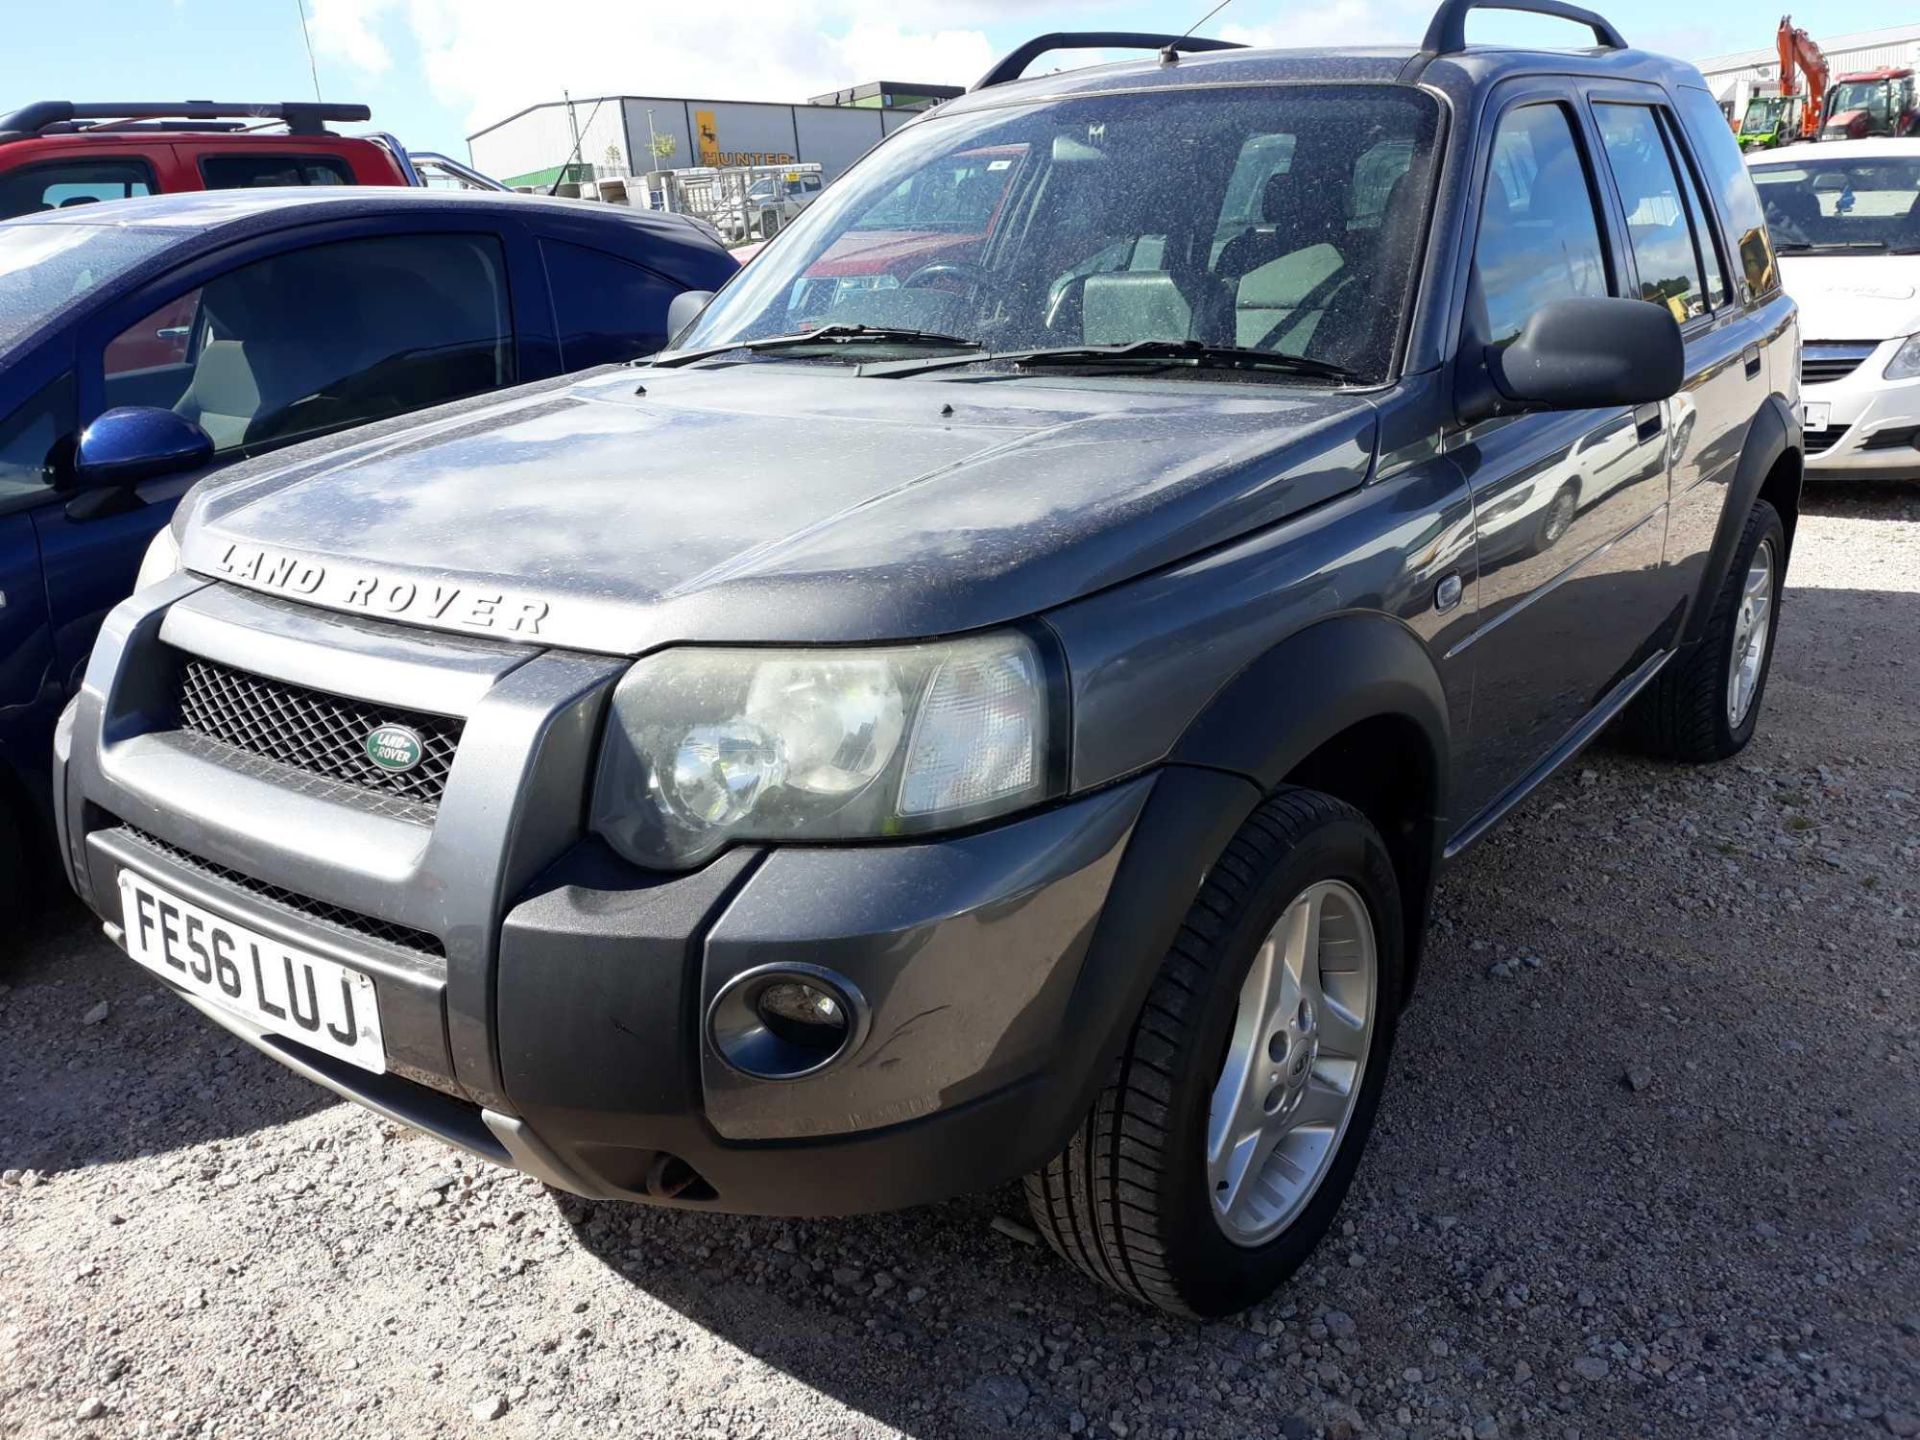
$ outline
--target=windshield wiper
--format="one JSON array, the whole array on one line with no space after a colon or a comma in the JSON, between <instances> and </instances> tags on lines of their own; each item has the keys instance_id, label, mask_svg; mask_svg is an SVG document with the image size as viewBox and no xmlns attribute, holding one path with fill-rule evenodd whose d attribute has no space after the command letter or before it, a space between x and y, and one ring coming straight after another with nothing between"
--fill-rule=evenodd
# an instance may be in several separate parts
<instances>
[{"instance_id":1,"label":"windshield wiper","mask_svg":"<svg viewBox=\"0 0 1920 1440\"><path fill-rule=\"evenodd\" d=\"M940 369L995 362L1010 363L1023 368L1098 368L1110 365L1162 368L1185 363L1200 368L1279 372L1335 381L1360 381L1358 372L1331 362L1246 347L1215 345L1193 339L1179 340L1151 339L1105 345L1098 344L1013 350L864 365L859 372L864 376L903 378Z\"/></svg>"},{"instance_id":2,"label":"windshield wiper","mask_svg":"<svg viewBox=\"0 0 1920 1440\"><path fill-rule=\"evenodd\" d=\"M761 351L800 347L815 344L835 345L862 342L913 345L934 345L944 348L982 349L980 341L929 330L847 323L835 323L800 332L716 345L689 352L670 354L651 363L662 368L689 364L705 358L735 351Z\"/></svg>"},{"instance_id":3,"label":"windshield wiper","mask_svg":"<svg viewBox=\"0 0 1920 1440\"><path fill-rule=\"evenodd\" d=\"M1857 250L1882 251L1889 247L1885 240L1862 240L1813 242L1792 242L1776 245L1776 253L1783 254L1805 253L1825 251L1853 251Z\"/></svg>"}]
</instances>

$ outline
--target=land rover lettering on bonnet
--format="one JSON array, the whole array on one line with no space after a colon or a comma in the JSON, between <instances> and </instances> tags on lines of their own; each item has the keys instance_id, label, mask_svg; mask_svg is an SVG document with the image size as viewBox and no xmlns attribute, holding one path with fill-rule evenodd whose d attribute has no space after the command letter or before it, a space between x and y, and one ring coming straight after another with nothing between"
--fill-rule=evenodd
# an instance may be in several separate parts
<instances>
[{"instance_id":1,"label":"land rover lettering on bonnet","mask_svg":"<svg viewBox=\"0 0 1920 1440\"><path fill-rule=\"evenodd\" d=\"M1445 0L1420 47L1288 53L1137 33L1043 37L1000 62L973 91L905 122L802 212L649 363L527 389L198 487L103 636L61 737L58 783L70 880L129 952L217 1022L325 1087L577 1195L687 1209L821 1216L924 1203L1022 1178L1035 1225L1062 1260L1145 1306L1216 1315L1254 1304L1298 1269L1335 1220L1374 1123L1440 872L1607 726L1669 762L1715 763L1740 753L1760 721L1803 472L1796 321L1739 148L1697 70L1629 47L1607 19L1556 0L1505 0L1565 21L1583 49L1467 47L1468 0ZM1134 49L1145 57L1021 79L1046 51Z\"/></svg>"},{"instance_id":2,"label":"land rover lettering on bonnet","mask_svg":"<svg viewBox=\"0 0 1920 1440\"><path fill-rule=\"evenodd\" d=\"M316 604L416 620L420 623L537 636L551 608L546 601L516 597L501 591L454 582L387 577L374 572L320 562L262 548L233 544L225 547L211 568L234 583L304 598Z\"/></svg>"}]
</instances>

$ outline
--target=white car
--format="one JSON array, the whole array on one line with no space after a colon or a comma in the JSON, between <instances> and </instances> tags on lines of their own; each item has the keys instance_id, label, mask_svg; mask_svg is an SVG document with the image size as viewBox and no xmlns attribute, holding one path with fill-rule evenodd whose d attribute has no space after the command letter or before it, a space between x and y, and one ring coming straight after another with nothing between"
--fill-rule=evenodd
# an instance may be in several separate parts
<instances>
[{"instance_id":1,"label":"white car","mask_svg":"<svg viewBox=\"0 0 1920 1440\"><path fill-rule=\"evenodd\" d=\"M1803 339L1802 394L1808 474L1819 478L1920 478L1920 138L1893 138L1818 143L1754 153L1748 161L1765 209L1785 288L1799 305Z\"/></svg>"}]
</instances>

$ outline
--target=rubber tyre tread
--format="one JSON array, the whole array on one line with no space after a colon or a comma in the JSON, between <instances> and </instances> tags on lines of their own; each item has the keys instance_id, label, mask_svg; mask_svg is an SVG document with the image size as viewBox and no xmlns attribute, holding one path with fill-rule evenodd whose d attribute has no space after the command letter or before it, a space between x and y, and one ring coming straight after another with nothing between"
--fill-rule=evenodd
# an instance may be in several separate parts
<instances>
[{"instance_id":1,"label":"rubber tyre tread","mask_svg":"<svg viewBox=\"0 0 1920 1440\"><path fill-rule=\"evenodd\" d=\"M1381 966L1374 1045L1364 1086L1377 1102L1398 1009L1398 894L1383 844L1367 819L1350 805L1320 792L1291 788L1278 791L1250 816L1209 872L1153 982L1148 997L1089 1114L1060 1153L1023 1182L1032 1221L1053 1250L1088 1276L1140 1304L1179 1315L1218 1314L1250 1304L1258 1295L1236 1296L1224 1306L1196 1294L1195 1277L1181 1273L1167 1194L1189 1171L1173 1146L1174 1119L1181 1111L1180 1074L1192 1048L1207 1041L1203 1002L1222 984L1231 985L1235 1004L1244 967L1265 929L1248 944L1241 930L1269 878L1303 841L1332 827L1358 827L1372 847L1388 893L1385 914L1373 914ZM1365 1104L1350 1124L1342 1147L1363 1145L1373 1112ZM1306 1213L1268 1246L1287 1240L1305 1221ZM1318 1234L1298 1249L1302 1259Z\"/></svg>"},{"instance_id":2,"label":"rubber tyre tread","mask_svg":"<svg viewBox=\"0 0 1920 1440\"><path fill-rule=\"evenodd\" d=\"M1786 557L1784 526L1771 503L1759 499L1750 512L1728 572L1713 602L1701 640L1674 659L1635 701L1626 718L1626 734L1636 748L1657 757L1690 764L1716 763L1744 750L1756 727L1777 642ZM1768 536L1773 539L1776 573L1772 629L1758 689L1740 727L1728 725L1725 703L1727 672L1740 598L1753 555Z\"/></svg>"}]
</instances>

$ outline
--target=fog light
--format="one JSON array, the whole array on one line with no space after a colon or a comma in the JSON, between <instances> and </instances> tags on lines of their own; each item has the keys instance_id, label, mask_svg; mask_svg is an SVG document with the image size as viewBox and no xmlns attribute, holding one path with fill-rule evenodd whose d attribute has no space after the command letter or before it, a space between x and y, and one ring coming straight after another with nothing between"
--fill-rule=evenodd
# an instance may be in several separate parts
<instances>
[{"instance_id":1,"label":"fog light","mask_svg":"<svg viewBox=\"0 0 1920 1440\"><path fill-rule=\"evenodd\" d=\"M785 1080L815 1073L851 1052L864 1036L868 1016L863 996L845 977L808 965L767 966L736 977L714 1000L708 1015L708 1038L717 1053L733 1069L758 1079Z\"/></svg>"},{"instance_id":2,"label":"fog light","mask_svg":"<svg viewBox=\"0 0 1920 1440\"><path fill-rule=\"evenodd\" d=\"M770 1030L791 1043L826 1054L838 1050L846 1038L848 1023L844 1008L833 994L807 983L795 981L779 981L760 991L756 1002L760 1017Z\"/></svg>"}]
</instances>

